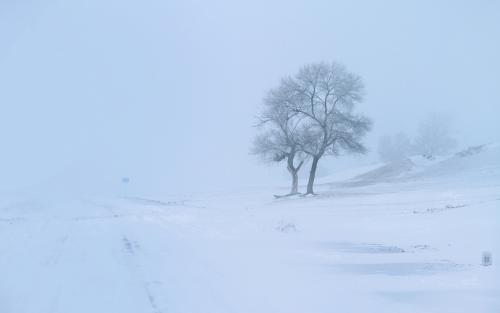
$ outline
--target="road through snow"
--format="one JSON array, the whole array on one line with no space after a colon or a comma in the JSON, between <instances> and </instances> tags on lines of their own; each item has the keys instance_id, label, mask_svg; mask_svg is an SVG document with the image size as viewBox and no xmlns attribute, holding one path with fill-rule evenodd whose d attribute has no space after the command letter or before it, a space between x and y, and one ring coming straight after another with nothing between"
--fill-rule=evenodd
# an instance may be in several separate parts
<instances>
[{"instance_id":1,"label":"road through snow","mask_svg":"<svg viewBox=\"0 0 500 313\"><path fill-rule=\"evenodd\" d=\"M2 281L0 292L0 312L167 312L167 302L170 313L174 309L175 299L182 292L196 292L203 277L200 264L195 264L195 257L186 253L183 241L172 240L171 234L164 228L145 222L141 216L119 208L87 201L73 201L52 206L46 205L34 207L32 212L21 217L13 217L1 223L2 239L0 264ZM207 309L218 311L216 297L211 297ZM192 310L187 303L183 303L186 307L184 311ZM187 280L198 284L186 284ZM204 290L201 295L211 291ZM203 299L196 299L200 304Z\"/></svg>"}]
</instances>

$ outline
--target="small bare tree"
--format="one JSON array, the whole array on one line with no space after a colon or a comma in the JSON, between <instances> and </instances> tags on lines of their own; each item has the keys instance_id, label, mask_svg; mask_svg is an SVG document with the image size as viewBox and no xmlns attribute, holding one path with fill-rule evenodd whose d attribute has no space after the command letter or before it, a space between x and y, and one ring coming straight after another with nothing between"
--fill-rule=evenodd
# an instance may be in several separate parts
<instances>
[{"instance_id":1,"label":"small bare tree","mask_svg":"<svg viewBox=\"0 0 500 313\"><path fill-rule=\"evenodd\" d=\"M388 163L393 162L398 162L403 160L407 158L411 155L411 139L404 133L400 132L394 135L386 135L381 138L379 142L378 149L378 153L381 160Z\"/></svg>"},{"instance_id":2,"label":"small bare tree","mask_svg":"<svg viewBox=\"0 0 500 313\"><path fill-rule=\"evenodd\" d=\"M456 145L456 141L450 134L450 119L441 114L434 113L428 115L419 125L417 135L414 142L413 148L415 153L422 155L428 158L449 153Z\"/></svg>"},{"instance_id":3,"label":"small bare tree","mask_svg":"<svg viewBox=\"0 0 500 313\"><path fill-rule=\"evenodd\" d=\"M263 130L255 139L254 144L252 149L252 153L260 155L265 162L279 162L286 161L287 169L292 177L292 183L289 195L298 194L298 172L304 163L306 155L299 149L298 137L300 118L297 113L292 111L287 104L290 96L289 90L283 85L270 91L264 101L264 108L258 117L259 121L259 127ZM298 164L295 164L297 158Z\"/></svg>"},{"instance_id":4,"label":"small bare tree","mask_svg":"<svg viewBox=\"0 0 500 313\"><path fill-rule=\"evenodd\" d=\"M360 77L347 71L343 65L335 63L319 63L307 65L300 69L296 76L285 79L282 83L289 96L286 102L290 112L298 114L300 123L299 140L300 149L311 157L312 161L307 188L307 194L314 194L313 188L318 162L324 155L337 155L342 151L354 153L365 153L366 149L359 140L371 129L371 122L368 118L353 113L353 108L363 100L363 84Z\"/></svg>"}]
</instances>

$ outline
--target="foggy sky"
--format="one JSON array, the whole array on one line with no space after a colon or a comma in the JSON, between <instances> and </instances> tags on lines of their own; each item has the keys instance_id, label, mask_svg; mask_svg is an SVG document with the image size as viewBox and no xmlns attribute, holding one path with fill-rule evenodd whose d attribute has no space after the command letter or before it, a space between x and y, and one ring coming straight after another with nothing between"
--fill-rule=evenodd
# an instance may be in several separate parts
<instances>
[{"instance_id":1,"label":"foggy sky","mask_svg":"<svg viewBox=\"0 0 500 313\"><path fill-rule=\"evenodd\" d=\"M500 2L492 0L469 1L221 1L103 0L2 0L0 7L0 191L34 186L75 186L87 190L117 192L121 176L130 176L135 193L170 193L272 185L285 178L280 167L265 167L248 151L255 131L252 125L265 92L278 83L281 77L295 73L300 66L311 62L336 60L345 64L348 69L362 76L366 85L366 100L357 110L374 119L374 129L365 141L373 152L381 135L401 131L413 136L419 120L431 112L445 113L452 119L454 133L462 146L500 140L499 114L500 110ZM335 160L324 160L323 165L335 167Z\"/></svg>"}]
</instances>

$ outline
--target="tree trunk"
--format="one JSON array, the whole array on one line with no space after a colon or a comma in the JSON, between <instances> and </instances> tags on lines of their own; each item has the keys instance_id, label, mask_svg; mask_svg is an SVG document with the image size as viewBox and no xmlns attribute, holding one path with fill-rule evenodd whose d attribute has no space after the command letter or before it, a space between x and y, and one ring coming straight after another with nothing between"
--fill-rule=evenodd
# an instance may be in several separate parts
<instances>
[{"instance_id":1,"label":"tree trunk","mask_svg":"<svg viewBox=\"0 0 500 313\"><path fill-rule=\"evenodd\" d=\"M292 184L291 188L290 195L293 195L298 193L298 172L302 163L302 161L297 168L295 168L293 163L294 159L294 155L289 155L287 161L287 168L290 173L292 177Z\"/></svg>"},{"instance_id":2,"label":"tree trunk","mask_svg":"<svg viewBox=\"0 0 500 313\"><path fill-rule=\"evenodd\" d=\"M292 184L290 193L291 195L298 194L298 175L297 171L293 171L291 172L292 178Z\"/></svg>"},{"instance_id":3,"label":"tree trunk","mask_svg":"<svg viewBox=\"0 0 500 313\"><path fill-rule=\"evenodd\" d=\"M313 158L308 182L306 195L309 194L313 194L314 196L313 186L314 188L314 183L317 167L318 162L320 158L320 156L314 156Z\"/></svg>"}]
</instances>

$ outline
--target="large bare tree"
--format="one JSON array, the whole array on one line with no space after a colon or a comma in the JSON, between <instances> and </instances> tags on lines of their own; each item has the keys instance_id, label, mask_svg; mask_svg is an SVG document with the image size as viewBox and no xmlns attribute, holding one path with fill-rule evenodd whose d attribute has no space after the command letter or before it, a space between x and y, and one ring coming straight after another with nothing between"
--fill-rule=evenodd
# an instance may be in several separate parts
<instances>
[{"instance_id":1,"label":"large bare tree","mask_svg":"<svg viewBox=\"0 0 500 313\"><path fill-rule=\"evenodd\" d=\"M326 155L337 155L343 151L348 152L363 153L367 150L359 140L371 129L371 121L362 115L358 115L353 112L354 107L363 100L363 83L359 76L349 72L342 64L334 63L315 63L302 67L297 74L282 81L283 89L287 91L288 97L286 103L291 114L296 113L300 122L298 128L300 150L309 155L312 159L306 194L314 194L314 181L319 160Z\"/></svg>"},{"instance_id":2,"label":"large bare tree","mask_svg":"<svg viewBox=\"0 0 500 313\"><path fill-rule=\"evenodd\" d=\"M267 96L264 100L264 106L258 118L261 131L255 139L254 144L252 149L252 153L259 155L267 162L279 162L286 161L287 169L292 177L292 183L289 195L298 194L298 172L304 163L306 155L300 150L298 130L299 132L300 115L292 110L288 104L292 95L285 84L281 84L278 88L270 90Z\"/></svg>"}]
</instances>

